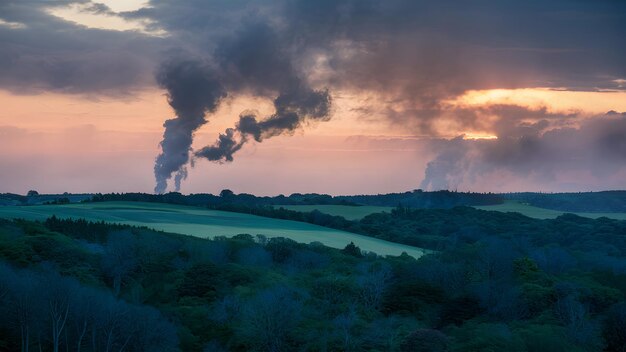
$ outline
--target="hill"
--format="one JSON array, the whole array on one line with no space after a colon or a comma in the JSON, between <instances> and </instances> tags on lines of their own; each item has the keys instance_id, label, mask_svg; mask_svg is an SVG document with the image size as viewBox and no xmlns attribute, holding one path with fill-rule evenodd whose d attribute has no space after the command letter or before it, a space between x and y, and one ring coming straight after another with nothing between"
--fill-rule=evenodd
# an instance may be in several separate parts
<instances>
[{"instance_id":1,"label":"hill","mask_svg":"<svg viewBox=\"0 0 626 352\"><path fill-rule=\"evenodd\" d=\"M375 252L381 255L399 255L404 252L417 258L425 252L419 248L395 243L306 223L262 217L246 214L213 210L203 208L170 204L133 202L97 202L93 203L67 204L63 205L13 206L0 207L0 218L20 218L30 220L44 220L53 215L62 218L85 219L91 221L102 221L137 226L146 226L153 229L208 238L219 236L233 236L240 234L263 235L269 237L285 237L301 243L319 242L334 248L343 248L352 241L363 250Z\"/></svg>"},{"instance_id":2,"label":"hill","mask_svg":"<svg viewBox=\"0 0 626 352\"><path fill-rule=\"evenodd\" d=\"M507 201L499 205L477 206L474 208L485 210L505 212L516 212L532 218L543 219L554 219L564 214L569 213L579 216L594 219L602 217L606 217L611 219L626 220L626 212L579 212L563 211L544 208L518 202L519 201Z\"/></svg>"},{"instance_id":3,"label":"hill","mask_svg":"<svg viewBox=\"0 0 626 352\"><path fill-rule=\"evenodd\" d=\"M626 213L626 191L603 191L601 192L554 193L537 193L531 192L503 194L506 199L516 201L538 207L568 212L615 212Z\"/></svg>"}]
</instances>

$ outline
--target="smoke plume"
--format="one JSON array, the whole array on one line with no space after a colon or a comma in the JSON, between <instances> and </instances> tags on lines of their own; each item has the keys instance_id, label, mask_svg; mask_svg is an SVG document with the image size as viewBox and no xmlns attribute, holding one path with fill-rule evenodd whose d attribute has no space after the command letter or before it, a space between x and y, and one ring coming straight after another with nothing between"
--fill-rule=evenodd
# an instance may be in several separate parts
<instances>
[{"instance_id":1,"label":"smoke plume","mask_svg":"<svg viewBox=\"0 0 626 352\"><path fill-rule=\"evenodd\" d=\"M163 139L160 144L162 151L157 157L155 162L154 171L156 182L155 193L163 193L167 187L167 181L175 172L175 190L179 190L181 181L186 178L187 172L185 166L189 161L189 156L193 138L193 134L196 130L207 122L205 118L206 112L213 112L217 107L221 99L226 96L226 92L213 71L205 64L195 61L170 61L161 66L156 78L159 85L167 90L168 102L175 112L177 117L165 121Z\"/></svg>"},{"instance_id":2,"label":"smoke plume","mask_svg":"<svg viewBox=\"0 0 626 352\"><path fill-rule=\"evenodd\" d=\"M555 190L568 191L566 182L573 182L566 177L593 179L591 178L609 179L613 174L617 177L626 160L626 113L619 113L611 111L606 114L582 119L572 115L562 116L555 121L560 122L567 119L577 121L578 126L554 126L546 119L541 119L533 123L521 123L515 118L503 124L498 132L498 139L484 140L465 139L461 136L450 140L439 140L436 157L428 163L421 187L429 190L452 189L459 187L466 189L474 189L477 180L495 189L494 183L505 174L509 181L514 176L523 179L526 184L552 185ZM527 110L526 116L539 117L540 110ZM554 120L556 116L544 113L544 117Z\"/></svg>"},{"instance_id":3,"label":"smoke plume","mask_svg":"<svg viewBox=\"0 0 626 352\"><path fill-rule=\"evenodd\" d=\"M256 114L248 112L241 115L235 128L230 128L220 135L218 140L214 145L205 147L195 153L196 156L205 158L211 161L222 162L228 162L233 161L233 154L239 150L251 138L258 142L262 142L265 139L294 131L308 121L324 121L329 118L330 104L330 97L327 91L315 91L307 89L303 91L294 91L280 95L274 102L276 113L258 122Z\"/></svg>"},{"instance_id":4,"label":"smoke plume","mask_svg":"<svg viewBox=\"0 0 626 352\"><path fill-rule=\"evenodd\" d=\"M193 156L220 163L234 161L233 155L251 140L258 142L279 135L291 133L308 122L329 120L331 101L328 89L314 90L293 65L293 59L285 46L287 41L267 24L251 24L233 36L224 38L216 48L213 57L217 69L195 61L172 61L162 66L157 76L158 83L168 91L168 101L177 114L176 118L168 120L164 123L165 131L161 144L162 152L156 159L155 167L156 185L155 192L162 193L167 189L167 181L174 176L175 190L179 191L181 182L186 178L194 132L206 123L205 114L214 112L224 96L245 92L273 100L275 112L261 120L255 112L247 111L241 114L235 126L220 134L216 144L199 149Z\"/></svg>"},{"instance_id":5,"label":"smoke plume","mask_svg":"<svg viewBox=\"0 0 626 352\"><path fill-rule=\"evenodd\" d=\"M623 13L623 5L615 2L603 9L592 4L572 4L566 0L556 0L558 4L544 7L506 5L495 7L466 4L450 7L436 2L405 0L344 0L328 1L290 0L271 2L247 2L245 7L224 2L202 5L198 2L174 5L169 2L155 2L151 9L124 14L133 18L155 21L182 46L211 64L178 63L164 66L157 79L166 90L177 117L166 122L161 154L156 163L157 192L163 192L172 177L176 190L185 178L192 156L219 163L232 162L235 155L249 142L260 142L275 136L289 134L311 122L328 120L331 108L330 88L339 103L345 97L357 103L364 119L381 119L411 135L423 136L434 143L429 147L439 153L429 164L422 187L431 189L454 188L498 171L549 180L562 171L587 170L597 164L605 170L614 170L615 159L601 165L590 157L589 150L599 151L600 140L580 147L591 126L579 123L583 118L548 113L546 109L530 109L523 106L459 106L457 99L470 91L542 87L575 90L622 89L625 51L616 49L625 22L610 16L579 16L575 22L561 13ZM274 101L274 112L265 116L247 110L240 114L236 123L221 133L215 143L191 152L193 133L206 122L205 113L214 111L223 96L233 97L240 94ZM442 139L456 135L476 132L497 136L497 140ZM577 164L569 161L572 154L558 145L556 139L575 147L585 159ZM477 22L467 11L476 11L484 16L484 21ZM593 67L603 67L607 74L599 75ZM568 132L581 138L570 140L564 137ZM536 22L539 12L547 21ZM220 25L214 25L208 18L217 19ZM592 35L585 28L598 28ZM612 142L619 151L622 144ZM534 25L510 26L510 23Z\"/></svg>"}]
</instances>

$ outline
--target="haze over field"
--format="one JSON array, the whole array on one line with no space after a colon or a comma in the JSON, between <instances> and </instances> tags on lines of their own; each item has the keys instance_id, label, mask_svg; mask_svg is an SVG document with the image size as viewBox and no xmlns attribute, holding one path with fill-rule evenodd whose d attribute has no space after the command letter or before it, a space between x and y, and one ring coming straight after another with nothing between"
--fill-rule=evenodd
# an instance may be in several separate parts
<instances>
[{"instance_id":1,"label":"haze over field","mask_svg":"<svg viewBox=\"0 0 626 352\"><path fill-rule=\"evenodd\" d=\"M256 194L311 192L338 194L383 193L417 188L483 191L578 191L626 188L626 51L622 42L626 28L626 3L622 1L494 1L463 2L351 0L328 1L282 0L203 1L176 3L165 1L8 1L0 2L0 192L22 193L34 188L41 192L182 191L186 193L217 192L225 188Z\"/></svg>"}]
</instances>

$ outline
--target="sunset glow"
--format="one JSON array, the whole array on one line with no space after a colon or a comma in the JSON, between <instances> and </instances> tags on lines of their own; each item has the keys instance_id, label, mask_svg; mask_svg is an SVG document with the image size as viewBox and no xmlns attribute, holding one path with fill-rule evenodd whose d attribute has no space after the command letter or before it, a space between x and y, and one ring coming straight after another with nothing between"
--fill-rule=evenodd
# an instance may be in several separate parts
<instances>
[{"instance_id":1,"label":"sunset glow","mask_svg":"<svg viewBox=\"0 0 626 352\"><path fill-rule=\"evenodd\" d=\"M53 192L80 190L120 190L206 192L229 188L262 194L301 191L334 192L385 192L416 188L476 190L521 190L538 186L545 190L626 188L620 176L626 173L622 147L626 106L625 62L617 48L621 43L619 11L590 5L562 5L580 16L570 21L548 8L540 11L546 20L539 26L522 26L514 31L503 22L526 23L538 16L531 8L443 7L434 3L393 0L388 6L361 9L309 2L211 2L204 4L109 0L96 2L10 2L0 6L0 96L0 157L3 191L21 192L29 186ZM88 181L78 179L86 167L97 170ZM468 13L483 13L480 26ZM38 176L51 167L56 176ZM580 32L582 28L597 28L595 33Z\"/></svg>"},{"instance_id":2,"label":"sunset glow","mask_svg":"<svg viewBox=\"0 0 626 352\"><path fill-rule=\"evenodd\" d=\"M324 351L468 352L475 351L550 352L626 352L626 0L0 0L0 351L259 352Z\"/></svg>"},{"instance_id":3,"label":"sunset glow","mask_svg":"<svg viewBox=\"0 0 626 352\"><path fill-rule=\"evenodd\" d=\"M589 114L595 114L604 113L611 110L618 111L626 111L626 92L622 91L575 91L563 89L539 88L525 88L521 89L508 89L474 90L469 91L460 96L455 98L448 103L455 105L460 105L477 106L495 104L509 104L525 106L532 108L546 107L550 110L556 112L573 112L580 111Z\"/></svg>"}]
</instances>

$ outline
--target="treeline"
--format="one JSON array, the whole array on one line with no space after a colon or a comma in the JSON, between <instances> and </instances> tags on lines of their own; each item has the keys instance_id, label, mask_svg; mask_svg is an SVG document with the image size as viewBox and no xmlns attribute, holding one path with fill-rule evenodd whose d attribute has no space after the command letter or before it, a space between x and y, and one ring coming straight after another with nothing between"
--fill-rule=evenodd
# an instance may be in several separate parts
<instances>
[{"instance_id":1,"label":"treeline","mask_svg":"<svg viewBox=\"0 0 626 352\"><path fill-rule=\"evenodd\" d=\"M0 274L0 307L5 310L0 321L0 350L59 349L93 351L109 350L259 351L329 350L356 351L585 351L622 351L626 343L626 223L607 219L591 220L568 215L554 220L534 220L515 214L501 214L460 207L449 210L418 210L400 207L390 214L373 214L358 224L374 232L402 234L437 244L438 250L417 260L408 256L382 258L370 253L363 253L352 243L340 251L317 244L301 244L287 239L245 235L209 240L130 227L50 218L46 223L0 220Z\"/></svg>"},{"instance_id":2,"label":"treeline","mask_svg":"<svg viewBox=\"0 0 626 352\"><path fill-rule=\"evenodd\" d=\"M333 196L325 194L302 194L296 193L288 196L280 195L272 197L260 197L244 193L236 194L229 190L223 190L219 196L210 194L195 194L185 195L175 192L160 195L140 193L127 193L97 194L92 197L92 201L135 201L154 202L213 207L225 205L242 206L250 207L272 205L351 205L355 206L360 205L393 206L401 205L417 208L450 208L462 205L469 206L501 204L504 199L501 195L489 193L471 193L444 191L426 192L419 190L408 192L377 195L343 196Z\"/></svg>"},{"instance_id":3,"label":"treeline","mask_svg":"<svg viewBox=\"0 0 626 352\"><path fill-rule=\"evenodd\" d=\"M21 195L9 193L4 193L0 194L0 206L27 205L52 204L60 204L75 203L91 199L92 195L90 194L72 194L68 193L58 194L40 194L35 191L30 191L25 195Z\"/></svg>"},{"instance_id":4,"label":"treeline","mask_svg":"<svg viewBox=\"0 0 626 352\"><path fill-rule=\"evenodd\" d=\"M95 202L112 201L126 201L149 202L166 203L183 205L202 206L217 206L225 204L256 206L280 204L283 205L315 205L324 204L347 205L355 205L357 204L325 194L304 194L296 193L288 196L280 195L271 197L267 196L261 197L246 193L236 194L229 190L222 190L219 195L207 194L194 194L186 195L176 192L172 192L163 194L129 193L96 194L91 197L91 201Z\"/></svg>"},{"instance_id":5,"label":"treeline","mask_svg":"<svg viewBox=\"0 0 626 352\"><path fill-rule=\"evenodd\" d=\"M397 193L371 195L333 196L325 194L305 194L295 193L290 195L266 196L261 197L246 193L236 194L229 190L223 190L219 195L207 194L194 194L186 195L176 192L161 194L135 193L83 194L41 195L32 190L28 195L0 194L0 205L63 204L90 201L133 201L166 203L197 206L218 206L225 205L248 206L285 205L343 205L400 206L428 209L448 209L458 206L479 206L500 204L506 200L513 200L539 207L569 212L626 212L626 191L583 192L577 193L537 193L531 192L502 194L443 191L426 192L419 190Z\"/></svg>"},{"instance_id":6,"label":"treeline","mask_svg":"<svg viewBox=\"0 0 626 352\"><path fill-rule=\"evenodd\" d=\"M425 192L419 189L409 192L371 195L338 196L336 198L362 205L381 206L395 206L399 205L407 207L420 208L436 208L443 209L452 208L458 206L475 206L500 204L504 201L504 197L500 194L490 193L478 193L449 191L445 190L430 192Z\"/></svg>"},{"instance_id":7,"label":"treeline","mask_svg":"<svg viewBox=\"0 0 626 352\"><path fill-rule=\"evenodd\" d=\"M558 193L514 193L503 195L508 199L514 200L535 206L544 208L569 212L626 212L626 191L603 191L601 192Z\"/></svg>"}]
</instances>

